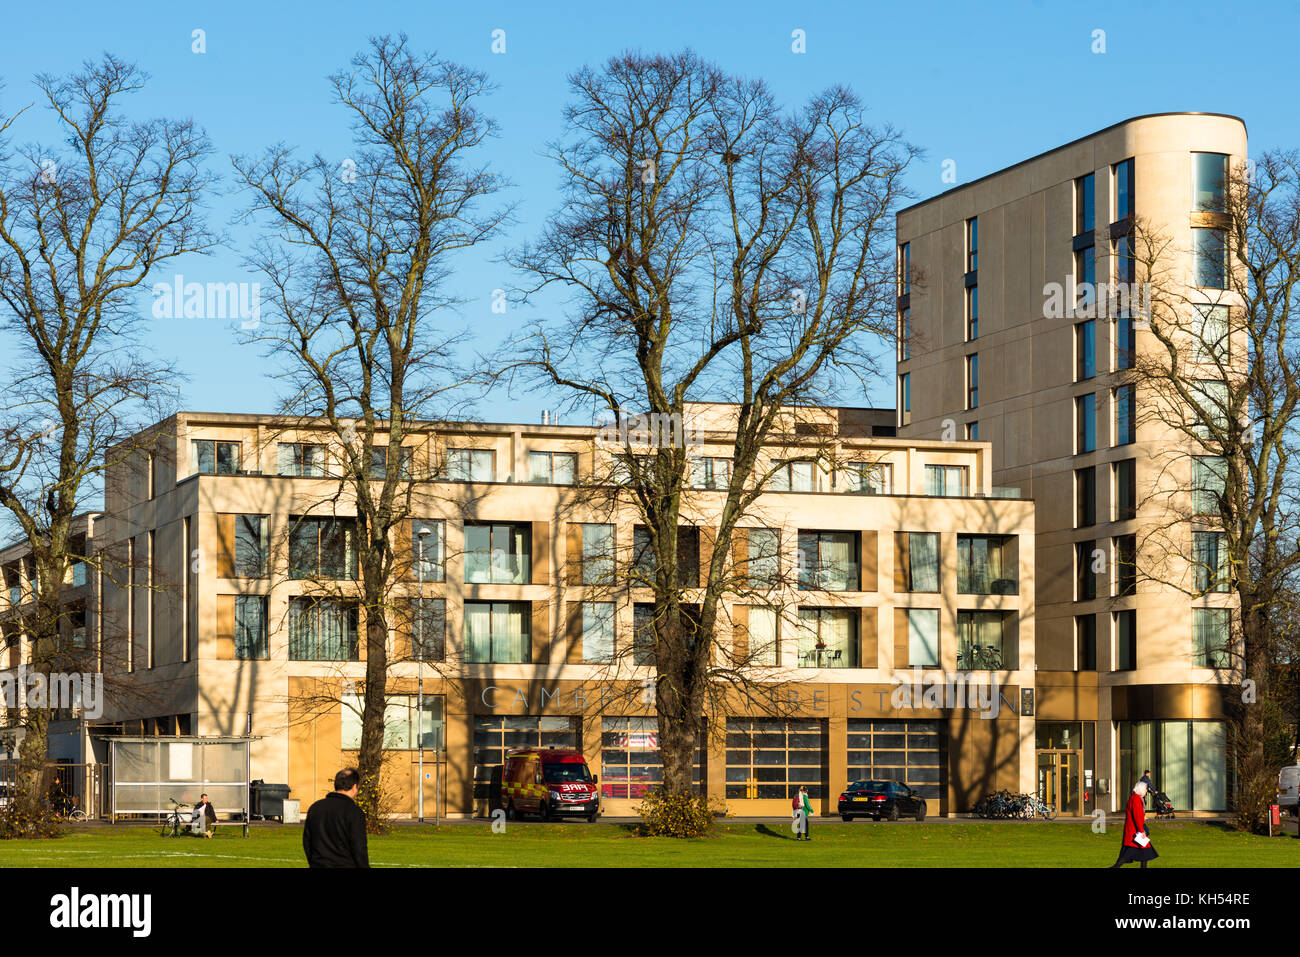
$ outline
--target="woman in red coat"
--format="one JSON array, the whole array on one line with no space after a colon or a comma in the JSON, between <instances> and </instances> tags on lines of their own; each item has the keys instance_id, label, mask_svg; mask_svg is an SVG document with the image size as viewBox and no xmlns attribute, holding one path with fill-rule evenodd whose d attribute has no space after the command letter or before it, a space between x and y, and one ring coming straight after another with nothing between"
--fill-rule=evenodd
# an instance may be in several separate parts
<instances>
[{"instance_id":1,"label":"woman in red coat","mask_svg":"<svg viewBox=\"0 0 1300 957\"><path fill-rule=\"evenodd\" d=\"M1145 869L1148 862L1158 856L1146 832L1144 800L1147 789L1145 782L1139 782L1135 787L1127 803L1123 836L1120 854L1112 868L1117 868L1128 862L1140 862L1141 868Z\"/></svg>"}]
</instances>

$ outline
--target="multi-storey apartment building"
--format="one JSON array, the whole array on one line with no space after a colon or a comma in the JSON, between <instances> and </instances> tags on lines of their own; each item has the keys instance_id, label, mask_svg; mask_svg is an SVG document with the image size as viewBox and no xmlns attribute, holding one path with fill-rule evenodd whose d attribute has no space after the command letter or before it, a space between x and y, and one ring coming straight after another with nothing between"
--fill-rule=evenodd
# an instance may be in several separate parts
<instances>
[{"instance_id":1,"label":"multi-storey apartment building","mask_svg":"<svg viewBox=\"0 0 1300 957\"><path fill-rule=\"evenodd\" d=\"M1047 674L1094 676L1096 691L1079 697L1077 718L1065 729L1038 724L1038 790L1077 789L1097 799L1096 782L1114 781L1097 806L1114 807L1145 768L1180 808L1223 810L1230 800L1222 695L1231 610L1228 596L1195 581L1216 533L1185 516L1211 511L1188 503L1214 486L1215 463L1158 415L1144 415L1150 396L1132 372L1137 358L1158 347L1141 313L1149 291L1130 286L1137 278L1134 236L1139 227L1168 240L1162 265L1204 323L1228 306L1225 174L1246 158L1246 130L1240 118L1181 112L1130 119L909 207L896 217L900 268L898 393L900 434L913 442L946 434L991 443L993 482L1018 489L1036 502L1036 658L1040 684ZM1081 743L1081 766L1058 751L1061 734ZM1096 294L1099 284L1119 285L1122 295Z\"/></svg>"},{"instance_id":2,"label":"multi-storey apartment building","mask_svg":"<svg viewBox=\"0 0 1300 957\"><path fill-rule=\"evenodd\" d=\"M726 606L717 664L750 682L747 694L732 689L709 714L698 757L699 787L738 814L783 813L803 783L826 814L851 779L900 780L927 797L931 814L965 812L990 789L1030 790L1034 782L1034 720L1073 717L1074 677L1035 689L1034 503L994 494L988 443L896 438L892 410L807 409L762 461L778 471L730 551L739 584ZM580 747L598 778L606 813L629 813L660 775L655 717L646 689L654 670L641 640L651 597L637 582L645 541L629 497L616 495L618 445L592 426L431 423L411 431L400 461L413 479L411 512L398 537L409 561L390 599L387 769L394 814L414 813L423 750L425 813L482 814L492 801L493 772L510 746ZM108 475L104 510L92 527L94 617L86 638L119 688L88 734L251 736L253 778L287 782L304 802L317 798L357 750L365 649L349 491L333 474L337 440L310 423L266 416L184 413L156 425L142 451ZM709 561L730 463L729 407L701 406L687 434L693 458L683 542L687 580ZM0 613L11 630L21 627L21 597ZM19 550L0 556L8 576Z\"/></svg>"}]
</instances>

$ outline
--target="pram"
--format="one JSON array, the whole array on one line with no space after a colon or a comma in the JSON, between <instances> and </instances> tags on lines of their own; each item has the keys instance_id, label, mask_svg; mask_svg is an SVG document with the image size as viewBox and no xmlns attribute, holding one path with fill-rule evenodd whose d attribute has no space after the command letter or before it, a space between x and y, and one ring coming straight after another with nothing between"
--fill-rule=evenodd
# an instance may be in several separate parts
<instances>
[{"instance_id":1,"label":"pram","mask_svg":"<svg viewBox=\"0 0 1300 957\"><path fill-rule=\"evenodd\" d=\"M1176 818L1175 809L1167 794L1161 791L1157 791L1153 793L1152 804L1152 810L1156 817L1162 819L1168 818L1169 819Z\"/></svg>"}]
</instances>

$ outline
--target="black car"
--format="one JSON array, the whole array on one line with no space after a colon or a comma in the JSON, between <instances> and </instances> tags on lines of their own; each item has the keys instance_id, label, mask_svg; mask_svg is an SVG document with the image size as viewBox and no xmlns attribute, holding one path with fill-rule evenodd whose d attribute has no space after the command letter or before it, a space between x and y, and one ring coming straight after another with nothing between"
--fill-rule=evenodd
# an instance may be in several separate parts
<instances>
[{"instance_id":1,"label":"black car","mask_svg":"<svg viewBox=\"0 0 1300 957\"><path fill-rule=\"evenodd\" d=\"M927 809L926 801L904 784L892 781L859 781L851 783L839 799L839 813L844 821L850 821L855 817L869 816L878 822L882 817L897 821L901 817L912 817L919 821L924 821Z\"/></svg>"}]
</instances>

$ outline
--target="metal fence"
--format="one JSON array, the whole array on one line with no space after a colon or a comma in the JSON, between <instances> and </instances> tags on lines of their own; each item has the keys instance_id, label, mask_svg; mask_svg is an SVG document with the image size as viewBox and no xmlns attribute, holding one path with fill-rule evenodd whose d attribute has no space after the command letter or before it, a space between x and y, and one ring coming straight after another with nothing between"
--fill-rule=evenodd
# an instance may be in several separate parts
<instances>
[{"instance_id":1,"label":"metal fence","mask_svg":"<svg viewBox=\"0 0 1300 957\"><path fill-rule=\"evenodd\" d=\"M91 763L62 763L50 762L44 767L41 788L57 812L66 815L77 809L85 812L88 818L100 817L107 813L106 798L102 785L103 765ZM5 806L13 799L17 786L19 763L15 761L0 761L0 806Z\"/></svg>"}]
</instances>

